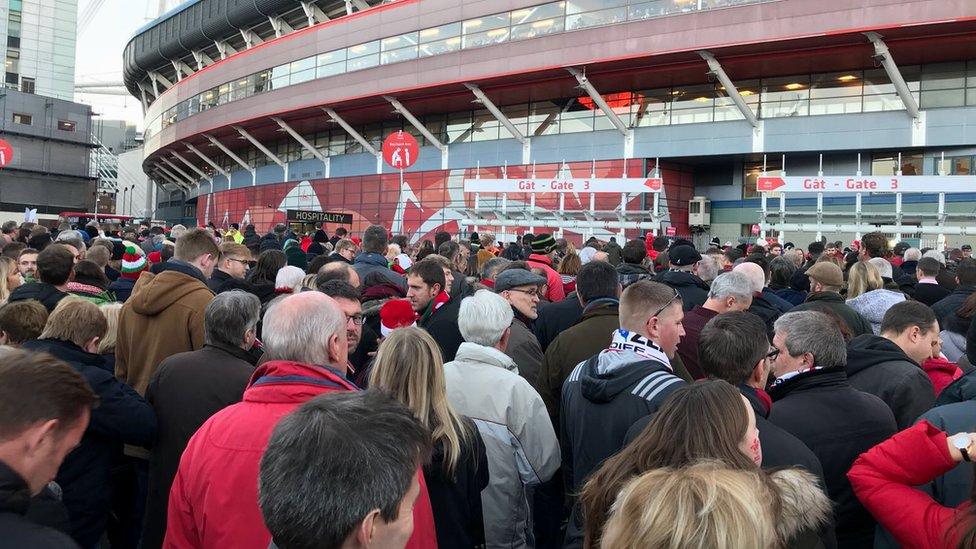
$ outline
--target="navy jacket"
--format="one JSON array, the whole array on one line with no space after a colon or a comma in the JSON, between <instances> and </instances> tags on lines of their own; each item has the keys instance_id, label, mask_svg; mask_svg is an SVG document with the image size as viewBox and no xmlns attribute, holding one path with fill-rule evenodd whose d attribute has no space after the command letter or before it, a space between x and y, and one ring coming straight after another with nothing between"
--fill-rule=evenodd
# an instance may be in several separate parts
<instances>
[{"instance_id":1,"label":"navy jacket","mask_svg":"<svg viewBox=\"0 0 976 549\"><path fill-rule=\"evenodd\" d=\"M99 398L99 405L91 413L91 419L79 446L66 457L55 480L63 488L63 501L68 511L71 523L71 535L82 547L91 547L97 543L106 527L111 499L109 476L113 454L120 453L122 444L149 446L156 434L156 417L150 405L129 386L119 381L102 367L103 357L85 351L72 342L51 339L26 341L23 345L24 350L46 352L74 367L88 382Z\"/></svg>"},{"instance_id":2,"label":"navy jacket","mask_svg":"<svg viewBox=\"0 0 976 549\"><path fill-rule=\"evenodd\" d=\"M30 491L26 482L21 476L4 463L0 461L0 532L2 536L0 546L5 547L40 549L75 549L78 545L66 535L52 528L46 527L30 519L28 515L32 502Z\"/></svg>"}]
</instances>

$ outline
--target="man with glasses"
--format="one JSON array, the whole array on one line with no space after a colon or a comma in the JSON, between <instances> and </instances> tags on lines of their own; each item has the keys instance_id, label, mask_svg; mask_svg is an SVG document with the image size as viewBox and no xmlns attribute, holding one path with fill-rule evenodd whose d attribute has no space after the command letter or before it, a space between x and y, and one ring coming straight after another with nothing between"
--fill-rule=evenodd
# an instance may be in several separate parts
<instances>
[{"instance_id":1,"label":"man with glasses","mask_svg":"<svg viewBox=\"0 0 976 549\"><path fill-rule=\"evenodd\" d=\"M318 286L319 291L333 298L338 303L340 310L346 315L346 332L348 347L348 362L347 379L354 382L359 386L365 388L368 378L366 370L370 360L378 348L378 336L372 329L364 325L364 316L360 299L361 295L359 290L348 282L337 280L330 280Z\"/></svg>"},{"instance_id":2,"label":"man with glasses","mask_svg":"<svg viewBox=\"0 0 976 549\"><path fill-rule=\"evenodd\" d=\"M628 430L640 419L655 412L672 392L687 383L674 374L671 362L684 331L682 321L684 315L681 295L671 287L660 283L644 280L630 284L621 295L619 309L619 328L614 332L608 348L576 366L563 385L560 410L560 426L563 470L567 486L567 494L577 494L594 469L623 447ZM582 540L583 524L579 511L575 510L567 528L567 546L578 546Z\"/></svg>"},{"instance_id":3,"label":"man with glasses","mask_svg":"<svg viewBox=\"0 0 976 549\"><path fill-rule=\"evenodd\" d=\"M250 250L244 245L231 242L223 242L219 248L218 263L208 283L209 288L216 294L235 289L240 289L254 293L244 279L249 269L249 264L252 259Z\"/></svg>"},{"instance_id":4,"label":"man with glasses","mask_svg":"<svg viewBox=\"0 0 976 549\"><path fill-rule=\"evenodd\" d=\"M520 375L536 387L542 361L544 356L539 342L532 331L532 323L538 316L537 308L540 300L540 287L546 283L545 278L519 266L512 266L505 269L496 277L494 290L511 305L514 315L506 354L513 359L517 366Z\"/></svg>"}]
</instances>

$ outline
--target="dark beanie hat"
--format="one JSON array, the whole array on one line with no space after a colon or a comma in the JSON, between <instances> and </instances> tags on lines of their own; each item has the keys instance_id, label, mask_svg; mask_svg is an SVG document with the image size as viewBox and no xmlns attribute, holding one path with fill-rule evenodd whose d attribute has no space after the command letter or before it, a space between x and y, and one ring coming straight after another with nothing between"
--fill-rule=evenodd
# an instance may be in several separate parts
<instances>
[{"instance_id":1,"label":"dark beanie hat","mask_svg":"<svg viewBox=\"0 0 976 549\"><path fill-rule=\"evenodd\" d=\"M547 233L537 235L532 241L531 248L533 253L540 254L546 254L553 250L556 246L556 242L552 235Z\"/></svg>"},{"instance_id":2,"label":"dark beanie hat","mask_svg":"<svg viewBox=\"0 0 976 549\"><path fill-rule=\"evenodd\" d=\"M701 256L694 247L683 245L672 247L669 252L669 260L672 265L677 266L687 266L695 264L703 258Z\"/></svg>"},{"instance_id":3,"label":"dark beanie hat","mask_svg":"<svg viewBox=\"0 0 976 549\"><path fill-rule=\"evenodd\" d=\"M30 238L28 241L28 247L36 249L39 251L43 251L46 247L52 243L53 241L52 237L50 233L42 233Z\"/></svg>"}]
</instances>

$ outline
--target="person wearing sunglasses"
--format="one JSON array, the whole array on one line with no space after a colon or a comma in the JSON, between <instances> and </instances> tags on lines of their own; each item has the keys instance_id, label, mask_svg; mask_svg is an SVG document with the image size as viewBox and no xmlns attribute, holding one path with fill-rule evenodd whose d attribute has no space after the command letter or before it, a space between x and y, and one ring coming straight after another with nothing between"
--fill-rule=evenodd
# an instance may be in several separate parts
<instances>
[{"instance_id":1,"label":"person wearing sunglasses","mask_svg":"<svg viewBox=\"0 0 976 549\"><path fill-rule=\"evenodd\" d=\"M560 414L563 471L567 481L567 494L578 493L585 481L601 462L621 449L628 431L635 422L655 412L672 392L687 383L674 374L671 362L684 331L682 324L684 314L681 293L664 284L645 280L631 284L621 294L619 308L619 328L613 334L608 348L576 366L562 387ZM575 509L567 527L566 546L578 546L582 542L583 524L579 511Z\"/></svg>"},{"instance_id":2,"label":"person wearing sunglasses","mask_svg":"<svg viewBox=\"0 0 976 549\"><path fill-rule=\"evenodd\" d=\"M537 308L540 301L540 292L547 279L523 268L514 267L503 270L496 278L494 290L511 305L514 315L509 343L505 353L514 360L522 376L535 385L539 373L543 357L543 353L539 342L531 328L534 321L538 316Z\"/></svg>"}]
</instances>

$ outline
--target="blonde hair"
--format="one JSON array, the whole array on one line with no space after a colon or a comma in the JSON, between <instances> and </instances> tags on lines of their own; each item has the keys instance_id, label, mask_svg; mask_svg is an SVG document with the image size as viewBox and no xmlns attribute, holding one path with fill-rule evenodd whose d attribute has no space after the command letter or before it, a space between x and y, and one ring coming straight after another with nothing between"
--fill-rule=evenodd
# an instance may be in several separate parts
<instances>
[{"instance_id":1,"label":"blonde hair","mask_svg":"<svg viewBox=\"0 0 976 549\"><path fill-rule=\"evenodd\" d=\"M117 302L105 303L99 306L100 310L105 317L107 322L107 330L104 337L100 340L98 348L98 354L104 354L113 353L116 346L119 315L123 305Z\"/></svg>"},{"instance_id":2,"label":"blonde hair","mask_svg":"<svg viewBox=\"0 0 976 549\"><path fill-rule=\"evenodd\" d=\"M733 549L740 547L768 549L782 546L775 525L779 496L774 485L762 471L733 469L715 461L705 461L683 468L661 468L650 471L631 481L621 490L607 523L601 545L602 549L663 549L696 548Z\"/></svg>"},{"instance_id":3,"label":"blonde hair","mask_svg":"<svg viewBox=\"0 0 976 549\"><path fill-rule=\"evenodd\" d=\"M847 299L852 299L870 291L883 288L884 284L880 273L876 267L870 263L865 261L859 261L850 268L849 275Z\"/></svg>"},{"instance_id":4,"label":"blonde hair","mask_svg":"<svg viewBox=\"0 0 976 549\"><path fill-rule=\"evenodd\" d=\"M95 337L104 338L108 328L108 322L97 305L85 299L71 296L62 299L49 316L44 330L38 339L54 339L70 341L79 346L83 346Z\"/></svg>"},{"instance_id":5,"label":"blonde hair","mask_svg":"<svg viewBox=\"0 0 976 549\"><path fill-rule=\"evenodd\" d=\"M446 387L441 351L431 336L424 330L414 327L395 329L379 347L369 380L369 385L386 391L395 399L408 407L417 418L431 433L434 444L442 444L444 452L444 470L448 477L453 477L462 449L462 445L471 439L472 433L459 415L452 408L447 398Z\"/></svg>"},{"instance_id":6,"label":"blonde hair","mask_svg":"<svg viewBox=\"0 0 976 549\"><path fill-rule=\"evenodd\" d=\"M311 274L307 274L302 280L300 286L301 290L317 290L316 280L317 276L317 273L313 273Z\"/></svg>"},{"instance_id":7,"label":"blonde hair","mask_svg":"<svg viewBox=\"0 0 976 549\"><path fill-rule=\"evenodd\" d=\"M11 258L4 256L0 256L0 302L6 302L10 295L12 290L8 287L7 278L12 272L18 270L17 262Z\"/></svg>"}]
</instances>

